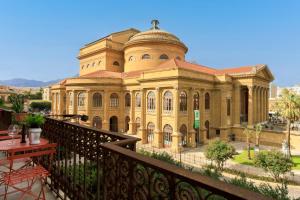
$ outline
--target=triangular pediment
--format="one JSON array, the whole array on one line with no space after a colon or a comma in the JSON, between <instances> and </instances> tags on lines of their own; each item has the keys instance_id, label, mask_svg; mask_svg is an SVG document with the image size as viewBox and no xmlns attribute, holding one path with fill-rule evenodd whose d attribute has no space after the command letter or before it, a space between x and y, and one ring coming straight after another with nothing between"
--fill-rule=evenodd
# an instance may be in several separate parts
<instances>
[{"instance_id":1,"label":"triangular pediment","mask_svg":"<svg viewBox=\"0 0 300 200\"><path fill-rule=\"evenodd\" d=\"M266 65L257 70L256 75L257 77L271 81L275 80L274 79L274 76L273 75L267 66Z\"/></svg>"}]
</instances>

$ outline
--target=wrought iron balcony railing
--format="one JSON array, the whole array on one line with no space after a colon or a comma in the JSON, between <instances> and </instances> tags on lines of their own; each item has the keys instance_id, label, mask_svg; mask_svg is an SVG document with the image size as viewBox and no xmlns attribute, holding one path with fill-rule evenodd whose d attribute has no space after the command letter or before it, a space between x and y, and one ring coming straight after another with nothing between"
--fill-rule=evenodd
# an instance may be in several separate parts
<instances>
[{"instance_id":1,"label":"wrought iron balcony railing","mask_svg":"<svg viewBox=\"0 0 300 200\"><path fill-rule=\"evenodd\" d=\"M204 176L152 158L146 157L135 152L135 146L138 139L116 133L113 133L51 118L46 118L42 136L58 144L57 153L51 168L51 175L48 184L58 199L72 199L97 200L102 199L109 200L126 199L130 200L141 199L164 199L168 200L191 199L197 200L208 199L254 199L258 200L269 199L261 195L239 187Z\"/></svg>"}]
</instances>

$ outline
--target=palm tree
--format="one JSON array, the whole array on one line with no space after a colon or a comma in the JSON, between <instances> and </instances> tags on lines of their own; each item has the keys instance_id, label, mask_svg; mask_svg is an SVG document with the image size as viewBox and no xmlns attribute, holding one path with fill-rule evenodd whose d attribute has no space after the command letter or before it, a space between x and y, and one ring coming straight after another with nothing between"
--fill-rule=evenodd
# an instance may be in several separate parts
<instances>
[{"instance_id":1,"label":"palm tree","mask_svg":"<svg viewBox=\"0 0 300 200\"><path fill-rule=\"evenodd\" d=\"M251 160L251 156L250 152L251 148L250 143L251 142L250 139L253 133L253 131L247 128L245 128L243 132L243 133L246 137L247 148L248 154L248 159Z\"/></svg>"},{"instance_id":2,"label":"palm tree","mask_svg":"<svg viewBox=\"0 0 300 200\"><path fill-rule=\"evenodd\" d=\"M256 124L255 127L255 137L256 135L255 139L256 137L256 142L255 146L259 149L260 137L262 129L262 124L258 123L260 124Z\"/></svg>"},{"instance_id":3,"label":"palm tree","mask_svg":"<svg viewBox=\"0 0 300 200\"><path fill-rule=\"evenodd\" d=\"M285 119L287 120L287 124L286 139L288 147L288 155L286 156L290 157L291 156L290 147L290 135L291 123L292 123L300 118L300 96L296 94L293 90L284 89L281 94L280 97L279 101L276 104L276 109L279 114Z\"/></svg>"}]
</instances>

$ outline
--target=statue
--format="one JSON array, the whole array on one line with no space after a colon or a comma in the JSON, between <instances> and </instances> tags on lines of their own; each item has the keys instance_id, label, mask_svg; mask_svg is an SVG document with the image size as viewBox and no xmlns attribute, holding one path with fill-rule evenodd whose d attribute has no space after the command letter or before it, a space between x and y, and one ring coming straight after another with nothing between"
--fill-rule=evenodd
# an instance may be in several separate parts
<instances>
[{"instance_id":1,"label":"statue","mask_svg":"<svg viewBox=\"0 0 300 200\"><path fill-rule=\"evenodd\" d=\"M152 26L151 29L152 30L158 30L159 29L158 24L159 26L159 21L155 19L151 21Z\"/></svg>"}]
</instances>

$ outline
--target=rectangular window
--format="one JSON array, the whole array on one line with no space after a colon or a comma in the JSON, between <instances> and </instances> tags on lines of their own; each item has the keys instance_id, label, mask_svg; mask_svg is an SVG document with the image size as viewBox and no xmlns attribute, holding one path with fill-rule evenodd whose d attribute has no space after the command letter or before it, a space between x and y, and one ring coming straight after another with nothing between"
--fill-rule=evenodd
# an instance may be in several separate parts
<instances>
[{"instance_id":1,"label":"rectangular window","mask_svg":"<svg viewBox=\"0 0 300 200\"><path fill-rule=\"evenodd\" d=\"M227 116L230 116L231 112L231 100L229 99L227 99Z\"/></svg>"}]
</instances>

